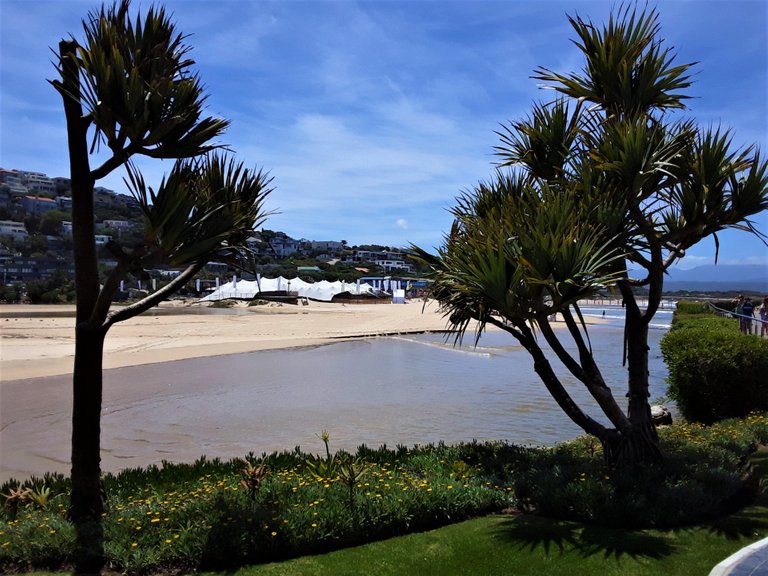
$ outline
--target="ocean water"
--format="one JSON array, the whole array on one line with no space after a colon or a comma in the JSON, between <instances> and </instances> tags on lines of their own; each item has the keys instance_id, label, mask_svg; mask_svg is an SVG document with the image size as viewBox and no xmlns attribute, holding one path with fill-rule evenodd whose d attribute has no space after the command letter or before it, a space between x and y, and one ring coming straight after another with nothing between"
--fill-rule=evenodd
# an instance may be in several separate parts
<instances>
[{"instance_id":1,"label":"ocean water","mask_svg":"<svg viewBox=\"0 0 768 576\"><path fill-rule=\"evenodd\" d=\"M535 373L529 355L505 332L488 332L476 348L470 338L460 347L439 334L367 339L306 348L240 354L110 370L105 372L104 447L108 455L127 465L144 465L149 450L152 461L186 459L203 453L213 456L232 457L302 446L303 450L320 452L324 447L317 434L326 429L331 435L331 449L354 449L360 445L411 445L442 441L501 440L527 445L548 445L574 437L582 433L557 406ZM590 327L591 344L607 382L622 402L626 388L626 368L622 366L622 327L617 323ZM657 347L664 328L651 330L650 347L651 398L664 395L666 370ZM588 393L580 383L562 371L565 387L591 415L604 422ZM110 391L129 386L138 379L154 390L153 395L113 403ZM144 454L143 460L135 460L136 454Z\"/></svg>"}]
</instances>

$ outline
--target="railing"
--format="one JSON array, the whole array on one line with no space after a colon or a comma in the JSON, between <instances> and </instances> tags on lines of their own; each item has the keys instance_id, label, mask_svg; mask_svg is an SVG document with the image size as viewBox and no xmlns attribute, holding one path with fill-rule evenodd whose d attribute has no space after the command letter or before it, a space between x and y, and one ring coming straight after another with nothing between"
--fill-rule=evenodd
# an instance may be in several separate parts
<instances>
[{"instance_id":1,"label":"railing","mask_svg":"<svg viewBox=\"0 0 768 576\"><path fill-rule=\"evenodd\" d=\"M763 337L768 337L768 321L765 321L760 318L743 314L717 307L710 302L707 302L709 308L721 316L738 319L740 323L740 327L743 332Z\"/></svg>"}]
</instances>

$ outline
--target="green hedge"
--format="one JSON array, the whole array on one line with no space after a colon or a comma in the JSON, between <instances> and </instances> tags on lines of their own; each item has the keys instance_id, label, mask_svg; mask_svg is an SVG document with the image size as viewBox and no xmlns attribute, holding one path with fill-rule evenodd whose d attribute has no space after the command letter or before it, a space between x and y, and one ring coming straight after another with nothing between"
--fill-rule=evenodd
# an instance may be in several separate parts
<instances>
[{"instance_id":1,"label":"green hedge","mask_svg":"<svg viewBox=\"0 0 768 576\"><path fill-rule=\"evenodd\" d=\"M677 303L676 310L676 315L684 314L689 315L699 315L704 314L711 315L712 311L706 302L694 301L681 301Z\"/></svg>"},{"instance_id":2,"label":"green hedge","mask_svg":"<svg viewBox=\"0 0 768 576\"><path fill-rule=\"evenodd\" d=\"M668 394L676 403L683 416L690 421L709 423L732 417L742 417L754 411L768 410L768 340L740 333L736 320L712 315L698 315L695 309L695 303L686 303L676 315L672 330L661 340L661 351L668 368Z\"/></svg>"}]
</instances>

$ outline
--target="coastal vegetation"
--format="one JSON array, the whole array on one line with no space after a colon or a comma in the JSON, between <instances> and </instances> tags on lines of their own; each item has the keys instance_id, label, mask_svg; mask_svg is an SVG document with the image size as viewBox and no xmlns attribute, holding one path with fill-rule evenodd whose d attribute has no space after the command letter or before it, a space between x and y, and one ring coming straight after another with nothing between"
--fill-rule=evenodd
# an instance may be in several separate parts
<instances>
[{"instance_id":1,"label":"coastal vegetation","mask_svg":"<svg viewBox=\"0 0 768 576\"><path fill-rule=\"evenodd\" d=\"M675 63L672 48L664 47L657 9L624 4L601 26L579 17L569 18L585 65L579 73L559 73L540 66L532 76L557 93L553 101L536 104L528 117L502 127L496 152L500 160L494 177L459 196L452 211L455 222L436 255L420 249L420 258L432 268L430 294L441 303L445 314L460 339L471 326L476 326L476 339L488 325L507 331L530 353L535 371L566 416L598 440L611 467L637 469L663 461L664 451L651 418L649 401L648 328L661 302L665 272L684 257L687 249L706 238L730 227L761 236L750 218L768 208L768 165L754 148L737 149L728 130L715 127L699 128L693 120L677 119L671 113L684 109L693 65ZM623 357L628 369L627 387L615 392L616 383L606 381L592 353L587 329L577 302L608 290L620 296L625 310ZM592 417L576 402L548 358L554 356L590 392L608 425ZM567 330L554 330L552 320L563 319ZM645 307L640 307L637 289L644 288Z\"/></svg>"},{"instance_id":2,"label":"coastal vegetation","mask_svg":"<svg viewBox=\"0 0 768 576\"><path fill-rule=\"evenodd\" d=\"M759 411L768 410L768 340L741 333L737 320L716 315L705 303L679 303L671 329L662 339L660 345L664 360L668 368L668 394L686 419L695 422L710 423L727 418L742 417L755 410Z\"/></svg>"},{"instance_id":3,"label":"coastal vegetation","mask_svg":"<svg viewBox=\"0 0 768 576\"><path fill-rule=\"evenodd\" d=\"M667 533L679 536L680 527L709 522L728 523L723 519L754 499L761 487L748 459L757 444L768 443L768 414L754 414L745 419L724 421L710 426L682 422L660 430L660 439L668 459L663 467L649 467L637 475L623 474L606 466L599 443L587 436L550 448L526 448L503 443L476 443L371 449L362 445L355 454L328 451L320 456L296 450L227 461L202 458L192 464L169 464L104 475L107 503L104 513L105 557L108 569L133 573L181 572L227 569L319 553L437 527L490 513L499 513L480 525L506 526L512 539L505 556L514 550L528 557L524 544L514 545L514 534L525 541L524 533L538 529L540 538L551 539L561 535L566 546L574 548L582 530L603 534L608 541L637 529L633 537L644 543ZM63 476L49 475L20 482L7 482L0 489L5 498L0 517L0 570L59 569L73 565L77 535L66 517L72 482ZM753 518L743 538L756 538L768 525L764 512L761 520ZM643 536L651 528L657 536Z\"/></svg>"},{"instance_id":4,"label":"coastal vegetation","mask_svg":"<svg viewBox=\"0 0 768 576\"><path fill-rule=\"evenodd\" d=\"M84 40L68 39L59 43L57 66L59 78L50 82L62 97L68 137L72 200L72 236L75 270L76 309L71 462L71 492L67 510L77 532L76 562L78 571L99 572L105 554L102 519L105 508L100 466L102 391L102 357L105 338L111 326L142 313L179 290L212 259L241 266L248 238L267 216L264 205L272 180L261 171L251 170L220 152L213 140L222 134L229 122L202 115L206 98L187 45L163 8L149 8L143 17L131 18L128 0L123 0L90 15L83 23ZM118 263L104 280L100 279L99 260L95 239L94 190L96 182L123 166L127 172L127 183L143 214L144 232L138 242L109 241L107 248ZM180 268L182 272L162 288L117 311L109 310L119 286L126 278L149 279L146 269L162 265ZM155 189L147 185L132 159L139 157L176 161L168 174Z\"/></svg>"}]
</instances>

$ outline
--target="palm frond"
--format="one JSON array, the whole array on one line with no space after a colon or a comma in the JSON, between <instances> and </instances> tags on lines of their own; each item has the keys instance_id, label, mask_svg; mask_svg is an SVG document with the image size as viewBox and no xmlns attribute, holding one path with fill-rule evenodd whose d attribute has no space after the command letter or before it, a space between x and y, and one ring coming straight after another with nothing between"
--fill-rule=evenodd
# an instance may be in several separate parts
<instances>
[{"instance_id":1,"label":"palm frond","mask_svg":"<svg viewBox=\"0 0 768 576\"><path fill-rule=\"evenodd\" d=\"M80 77L78 93L64 94L81 102L87 119L95 127L91 149L92 153L103 143L118 157L139 153L156 158L186 158L204 154L218 146L210 143L228 127L228 121L202 115L206 100L199 77L190 70L195 61L188 57L190 50L162 7L151 7L143 20L139 15L133 22L129 14L130 0L121 1L92 13L84 23L84 43L79 46L73 59L74 69L61 63L59 68L61 75L77 73Z\"/></svg>"},{"instance_id":2,"label":"palm frond","mask_svg":"<svg viewBox=\"0 0 768 576\"><path fill-rule=\"evenodd\" d=\"M570 22L577 35L576 45L584 55L586 61L583 73L560 74L543 67L537 68L533 77L552 84L554 89L568 96L596 104L610 116L618 117L642 115L657 110L684 108L684 100L690 97L680 91L691 85L688 72L693 63L673 65L674 55L671 49L663 48L657 39L660 29L658 13L655 8L638 13L636 9L627 5L617 16L611 15L607 24L602 29L577 17L569 17Z\"/></svg>"},{"instance_id":3,"label":"palm frond","mask_svg":"<svg viewBox=\"0 0 768 576\"><path fill-rule=\"evenodd\" d=\"M213 153L201 159L177 162L168 177L163 179L157 191L147 187L140 175L131 169L127 184L132 194L138 201L145 218L145 244L151 248L146 259L174 266L183 266L213 259L234 263L247 248L246 244L256 228L260 226L271 213L264 209L264 203L271 191L271 178L263 172L250 170L223 155Z\"/></svg>"}]
</instances>

